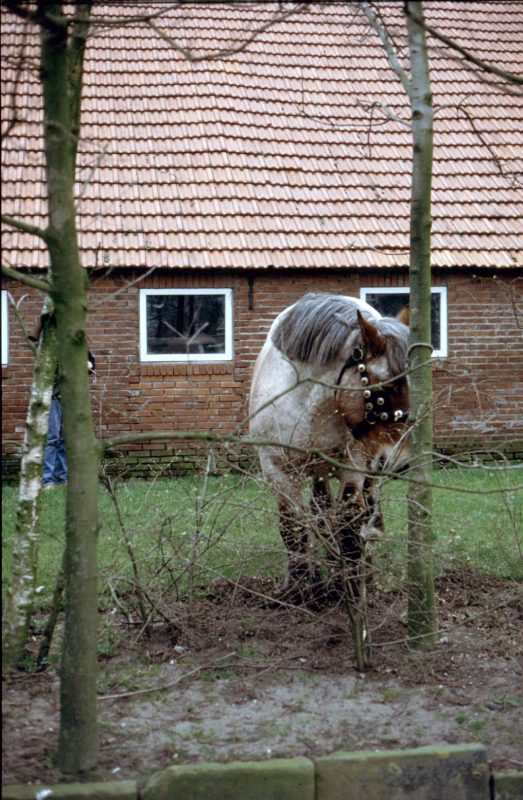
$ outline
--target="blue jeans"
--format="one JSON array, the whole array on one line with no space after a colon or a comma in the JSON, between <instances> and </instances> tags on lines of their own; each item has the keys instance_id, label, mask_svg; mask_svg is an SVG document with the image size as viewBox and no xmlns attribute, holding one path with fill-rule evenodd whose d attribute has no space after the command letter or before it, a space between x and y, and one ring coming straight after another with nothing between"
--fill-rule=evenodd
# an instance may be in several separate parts
<instances>
[{"instance_id":1,"label":"blue jeans","mask_svg":"<svg viewBox=\"0 0 523 800\"><path fill-rule=\"evenodd\" d=\"M66 483L67 479L67 467L64 441L62 427L62 409L60 401L55 398L52 398L48 424L48 433L47 442L44 453L43 473L42 482L43 486Z\"/></svg>"}]
</instances>

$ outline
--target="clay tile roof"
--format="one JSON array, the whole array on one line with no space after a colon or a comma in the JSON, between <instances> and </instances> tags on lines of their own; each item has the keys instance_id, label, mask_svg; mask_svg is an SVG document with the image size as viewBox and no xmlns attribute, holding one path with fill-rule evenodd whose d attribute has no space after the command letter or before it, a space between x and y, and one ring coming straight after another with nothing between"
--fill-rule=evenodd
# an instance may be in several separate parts
<instances>
[{"instance_id":1,"label":"clay tile roof","mask_svg":"<svg viewBox=\"0 0 523 800\"><path fill-rule=\"evenodd\" d=\"M402 86L390 67L379 40L358 8L349 3L313 4L259 34L245 50L227 58L190 62L145 24L97 27L88 45L82 110L82 137L78 158L78 188L84 183L104 145L108 150L87 188L77 213L83 265L131 266L289 268L390 267L407 266L411 148L409 129L379 110L383 102L394 116L409 120L409 106ZM435 107L433 207L433 266L511 267L523 265L523 105L519 88L483 72L431 38L430 61ZM17 81L18 125L2 146L4 212L39 225L47 224L43 177L41 90L34 69L38 62L36 31L3 9L2 130L10 122L12 89ZM96 3L94 13L100 17L131 16L164 9L156 24L182 47L201 57L238 44L272 17L276 3L167 5ZM453 4L437 0L424 4L427 21L486 61L520 75L523 71L523 2L465 2ZM48 266L44 245L28 234L3 229L5 262L14 266ZM380 2L379 11L403 59L406 55L406 31L401 2ZM15 66L25 29L26 67L20 74ZM375 103L372 115L363 106Z\"/></svg>"}]
</instances>

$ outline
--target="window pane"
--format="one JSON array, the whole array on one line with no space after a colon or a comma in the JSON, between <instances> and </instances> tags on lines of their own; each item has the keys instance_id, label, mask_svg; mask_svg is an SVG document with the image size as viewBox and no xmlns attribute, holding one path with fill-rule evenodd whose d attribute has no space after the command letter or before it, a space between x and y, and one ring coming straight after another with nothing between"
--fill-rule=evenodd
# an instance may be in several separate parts
<instances>
[{"instance_id":1,"label":"window pane","mask_svg":"<svg viewBox=\"0 0 523 800\"><path fill-rule=\"evenodd\" d=\"M365 298L367 303L380 312L384 316L396 316L401 309L409 303L409 294L400 292L396 293L375 293L367 292ZM431 343L435 350L441 349L441 325L440 302L441 296L439 292L433 292L431 295Z\"/></svg>"},{"instance_id":2,"label":"window pane","mask_svg":"<svg viewBox=\"0 0 523 800\"><path fill-rule=\"evenodd\" d=\"M146 301L147 317L147 354L216 354L225 353L225 296L221 295L161 294L163 295L147 295Z\"/></svg>"}]
</instances>

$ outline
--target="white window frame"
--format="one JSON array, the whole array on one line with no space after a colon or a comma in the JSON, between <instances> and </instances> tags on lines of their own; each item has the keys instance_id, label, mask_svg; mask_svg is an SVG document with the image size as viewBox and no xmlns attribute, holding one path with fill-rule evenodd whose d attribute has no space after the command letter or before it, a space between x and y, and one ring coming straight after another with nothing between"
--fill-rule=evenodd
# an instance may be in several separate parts
<instances>
[{"instance_id":1,"label":"white window frame","mask_svg":"<svg viewBox=\"0 0 523 800\"><path fill-rule=\"evenodd\" d=\"M231 361L233 357L233 290L229 288L211 289L140 289L139 301L140 335L140 361L145 362L162 362L166 363L175 362L218 362ZM225 299L225 352L215 354L211 353L191 354L176 353L168 354L153 354L147 352L147 321L146 317L147 311L146 304L148 295L184 295L188 296L195 295L222 295Z\"/></svg>"},{"instance_id":2,"label":"white window frame","mask_svg":"<svg viewBox=\"0 0 523 800\"><path fill-rule=\"evenodd\" d=\"M2 290L1 303L1 342L2 362L2 366L8 366L8 354L9 350L8 343L9 328L8 323L8 303L7 290Z\"/></svg>"},{"instance_id":3,"label":"white window frame","mask_svg":"<svg viewBox=\"0 0 523 800\"><path fill-rule=\"evenodd\" d=\"M431 294L440 294L440 349L432 351L432 358L445 358L448 356L447 301L447 287L431 287ZM360 289L360 299L368 303L367 296L370 294L403 294L410 295L410 287L366 287Z\"/></svg>"}]
</instances>

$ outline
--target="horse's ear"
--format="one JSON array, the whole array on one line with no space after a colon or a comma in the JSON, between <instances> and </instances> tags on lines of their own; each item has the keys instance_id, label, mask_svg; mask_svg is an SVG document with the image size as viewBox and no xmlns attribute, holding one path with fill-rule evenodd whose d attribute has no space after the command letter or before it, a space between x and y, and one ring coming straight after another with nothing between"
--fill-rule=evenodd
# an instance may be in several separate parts
<instances>
[{"instance_id":1,"label":"horse's ear","mask_svg":"<svg viewBox=\"0 0 523 800\"><path fill-rule=\"evenodd\" d=\"M410 322L410 308L408 304L402 307L396 316L397 319L408 327Z\"/></svg>"},{"instance_id":2,"label":"horse's ear","mask_svg":"<svg viewBox=\"0 0 523 800\"><path fill-rule=\"evenodd\" d=\"M376 327L364 317L358 309L357 313L359 326L361 331L362 341L366 349L375 356L382 355L386 350L386 342L385 338L381 336Z\"/></svg>"}]
</instances>

